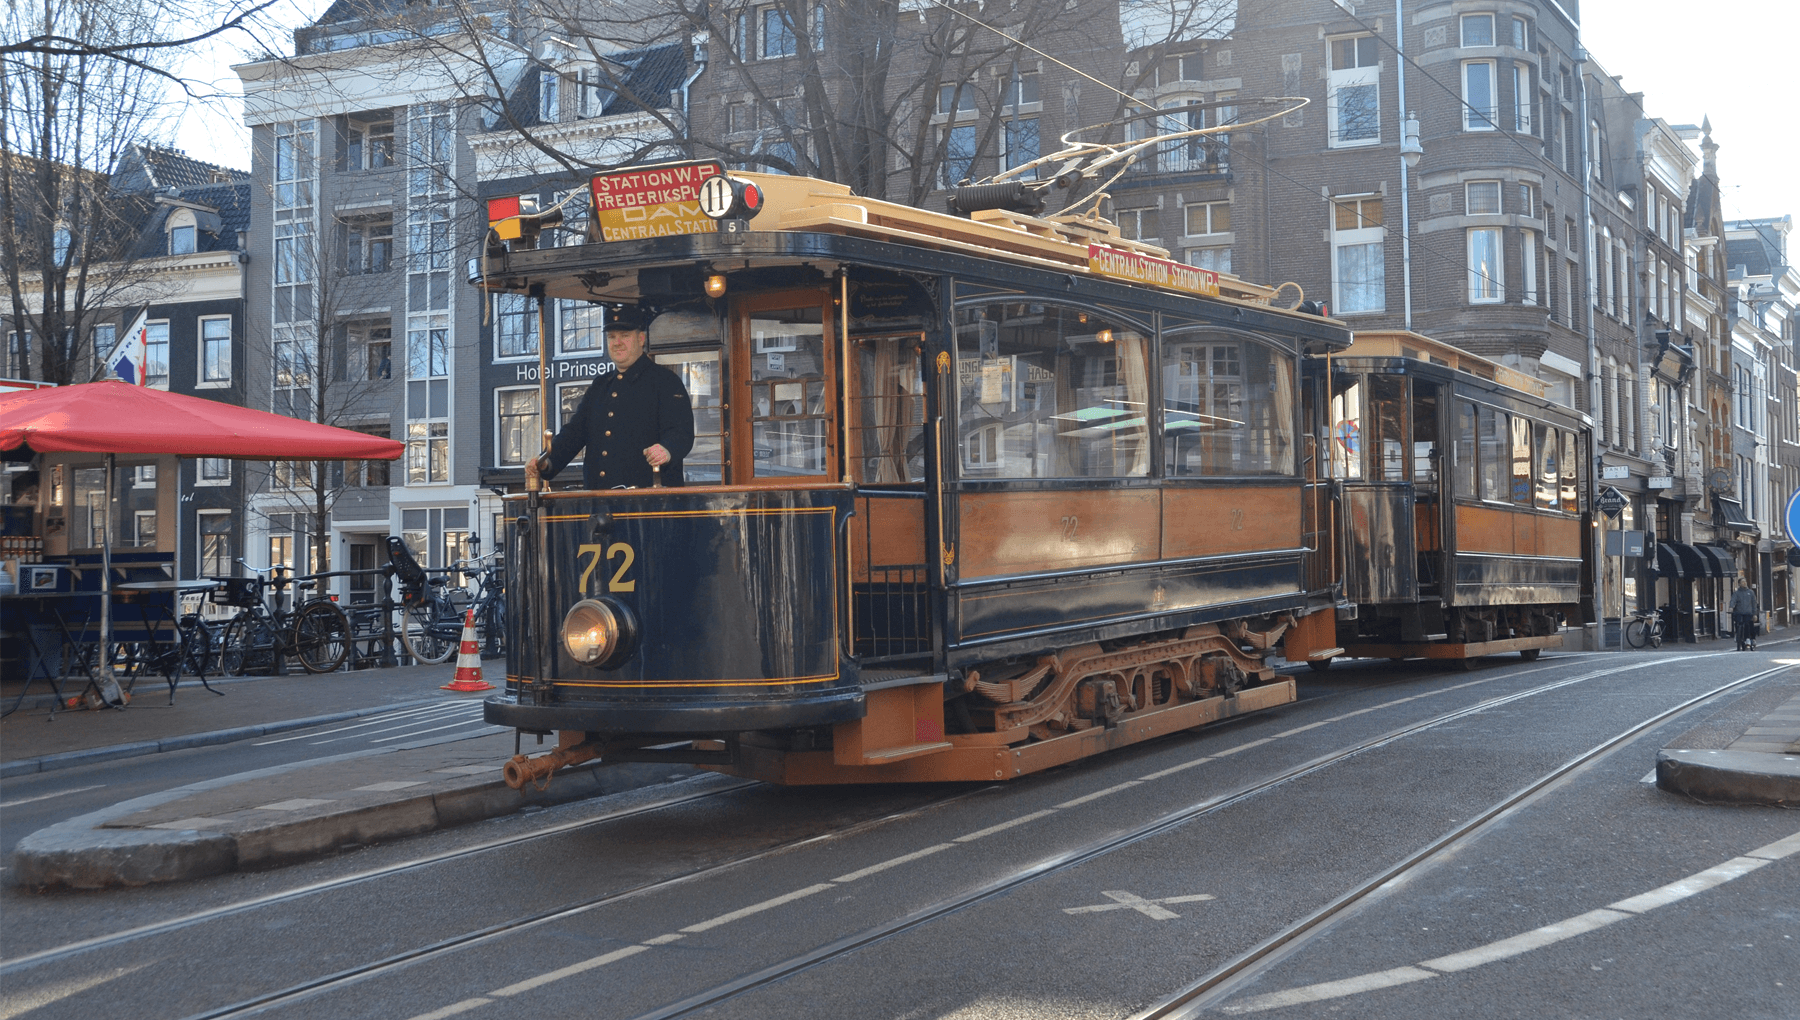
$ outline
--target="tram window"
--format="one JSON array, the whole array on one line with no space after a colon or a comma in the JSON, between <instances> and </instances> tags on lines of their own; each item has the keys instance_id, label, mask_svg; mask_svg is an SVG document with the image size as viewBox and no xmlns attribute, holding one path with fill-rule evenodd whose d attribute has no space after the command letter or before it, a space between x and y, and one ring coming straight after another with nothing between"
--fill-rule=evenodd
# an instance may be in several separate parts
<instances>
[{"instance_id":1,"label":"tram window","mask_svg":"<svg viewBox=\"0 0 1800 1020\"><path fill-rule=\"evenodd\" d=\"M1008 302L961 309L957 315L959 437L964 478L1145 477L1148 473L1148 345L1142 333L1083 310L1039 303Z\"/></svg>"},{"instance_id":2,"label":"tram window","mask_svg":"<svg viewBox=\"0 0 1800 1020\"><path fill-rule=\"evenodd\" d=\"M1555 511L1558 507L1559 459L1561 446L1559 431L1542 424L1536 424L1537 461L1538 471L1535 492L1535 504L1538 509Z\"/></svg>"},{"instance_id":3,"label":"tram window","mask_svg":"<svg viewBox=\"0 0 1800 1020\"><path fill-rule=\"evenodd\" d=\"M1436 483L1438 479L1438 385L1415 378L1412 382L1413 393L1411 418L1413 461L1413 476L1416 483Z\"/></svg>"},{"instance_id":4,"label":"tram window","mask_svg":"<svg viewBox=\"0 0 1800 1020\"><path fill-rule=\"evenodd\" d=\"M1370 399L1366 442L1376 461L1371 466L1377 479L1383 481L1405 482L1407 478L1406 379L1402 377L1383 375L1370 375Z\"/></svg>"},{"instance_id":5,"label":"tram window","mask_svg":"<svg viewBox=\"0 0 1800 1020\"><path fill-rule=\"evenodd\" d=\"M721 377L720 354L717 350L660 354L655 356L655 362L675 372L681 379L689 395L694 417L695 443L683 463L683 475L687 484L722 484L726 425L722 404L724 393Z\"/></svg>"},{"instance_id":6,"label":"tram window","mask_svg":"<svg viewBox=\"0 0 1800 1020\"><path fill-rule=\"evenodd\" d=\"M1506 472L1508 423L1508 415L1483 406L1480 410L1479 430L1481 489L1481 498L1490 501L1503 501L1507 498L1504 477Z\"/></svg>"},{"instance_id":7,"label":"tram window","mask_svg":"<svg viewBox=\"0 0 1800 1020\"><path fill-rule=\"evenodd\" d=\"M1455 460L1453 482L1455 496L1475 497L1477 470L1476 431L1477 415L1475 405L1465 402L1457 402L1457 409Z\"/></svg>"},{"instance_id":8,"label":"tram window","mask_svg":"<svg viewBox=\"0 0 1800 1020\"><path fill-rule=\"evenodd\" d=\"M1162 353L1163 415L1166 474L1176 476L1294 475L1294 365L1291 357L1262 344L1222 332L1183 332L1165 334Z\"/></svg>"},{"instance_id":9,"label":"tram window","mask_svg":"<svg viewBox=\"0 0 1800 1020\"><path fill-rule=\"evenodd\" d=\"M818 307L761 311L749 320L751 359L749 409L754 474L759 478L826 475L829 398L825 382L823 328Z\"/></svg>"},{"instance_id":10,"label":"tram window","mask_svg":"<svg viewBox=\"0 0 1800 1020\"><path fill-rule=\"evenodd\" d=\"M1579 512L1578 497L1578 477L1577 472L1579 463L1576 435L1571 431L1563 431L1562 436L1562 459L1560 464L1561 480L1560 494L1561 510L1566 513L1574 514Z\"/></svg>"},{"instance_id":11,"label":"tram window","mask_svg":"<svg viewBox=\"0 0 1800 1020\"><path fill-rule=\"evenodd\" d=\"M1515 416L1511 420L1512 469L1511 476L1511 501L1518 504L1530 505L1532 501L1532 471L1531 424L1528 420Z\"/></svg>"},{"instance_id":12,"label":"tram window","mask_svg":"<svg viewBox=\"0 0 1800 1020\"><path fill-rule=\"evenodd\" d=\"M1332 380L1331 421L1331 473L1334 478L1357 479L1363 477L1360 436L1362 392L1362 377L1358 375L1334 374Z\"/></svg>"},{"instance_id":13,"label":"tram window","mask_svg":"<svg viewBox=\"0 0 1800 1020\"><path fill-rule=\"evenodd\" d=\"M851 434L851 458L858 482L866 484L890 484L924 481L924 396L920 357L922 337L915 335L864 338L854 341L852 393L854 400ZM989 441L997 447L997 435Z\"/></svg>"}]
</instances>

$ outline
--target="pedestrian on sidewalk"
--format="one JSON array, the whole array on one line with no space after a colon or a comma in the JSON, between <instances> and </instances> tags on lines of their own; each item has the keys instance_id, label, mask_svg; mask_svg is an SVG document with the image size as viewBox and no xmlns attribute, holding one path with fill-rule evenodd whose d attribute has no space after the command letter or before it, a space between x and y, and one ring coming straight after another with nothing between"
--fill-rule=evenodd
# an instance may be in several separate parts
<instances>
[{"instance_id":1,"label":"pedestrian on sidewalk","mask_svg":"<svg viewBox=\"0 0 1800 1020\"><path fill-rule=\"evenodd\" d=\"M1733 633L1736 638L1736 646L1738 650L1754 647L1756 618L1758 613L1758 599L1755 591L1745 580L1740 580L1739 586L1733 594L1730 603L1733 625Z\"/></svg>"}]
</instances>

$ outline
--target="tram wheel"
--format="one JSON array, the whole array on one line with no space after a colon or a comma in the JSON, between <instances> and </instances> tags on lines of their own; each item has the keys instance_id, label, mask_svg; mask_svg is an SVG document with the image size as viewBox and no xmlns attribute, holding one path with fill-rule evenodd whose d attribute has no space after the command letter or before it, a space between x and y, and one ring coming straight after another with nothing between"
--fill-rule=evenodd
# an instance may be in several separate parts
<instances>
[{"instance_id":1,"label":"tram wheel","mask_svg":"<svg viewBox=\"0 0 1800 1020\"><path fill-rule=\"evenodd\" d=\"M1320 672L1326 672L1331 668L1333 659L1329 658L1323 659L1309 659L1307 664L1312 670Z\"/></svg>"},{"instance_id":2,"label":"tram wheel","mask_svg":"<svg viewBox=\"0 0 1800 1020\"><path fill-rule=\"evenodd\" d=\"M1474 657L1464 657L1466 658L1448 660L1452 663L1453 668L1459 671L1466 672L1472 671L1476 668L1478 660Z\"/></svg>"},{"instance_id":3,"label":"tram wheel","mask_svg":"<svg viewBox=\"0 0 1800 1020\"><path fill-rule=\"evenodd\" d=\"M1529 662L1538 659L1541 652L1539 648L1520 649L1520 656L1523 661Z\"/></svg>"}]
</instances>

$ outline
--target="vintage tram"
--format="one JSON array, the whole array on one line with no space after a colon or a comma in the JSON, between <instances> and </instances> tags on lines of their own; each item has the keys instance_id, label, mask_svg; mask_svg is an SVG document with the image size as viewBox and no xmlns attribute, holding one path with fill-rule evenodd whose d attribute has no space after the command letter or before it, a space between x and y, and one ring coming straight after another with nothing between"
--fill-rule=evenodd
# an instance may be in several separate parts
<instances>
[{"instance_id":1,"label":"vintage tram","mask_svg":"<svg viewBox=\"0 0 1800 1020\"><path fill-rule=\"evenodd\" d=\"M1529 610L1491 593L1522 575L1516 541L1495 557L1419 559L1490 524L1473 506L1470 526L1388 528L1374 541L1358 515L1431 515L1447 447L1399 482L1385 475L1389 442L1425 442L1425 416L1407 408L1416 436L1380 436L1367 464L1355 428L1386 381L1436 378L1438 435L1452 436L1470 374L1421 337L1408 341L1437 354L1358 357L1343 323L1272 303L1273 290L1180 264L1092 215L1040 216L965 199L961 216L860 198L835 184L688 162L596 176L585 244L538 248L530 202L490 205L490 245L469 276L483 292L637 306L654 312L647 354L683 377L696 415L684 487L514 493L505 502L519 597L508 624L506 689L485 704L488 721L557 740L549 754L514 756L505 773L515 787L586 759L673 761L788 784L1008 779L1145 739L1294 700L1294 681L1275 672L1272 656L1327 665L1338 654L1427 654L1356 645L1536 631L1572 601L1559 569ZM1442 571L1478 570L1468 595L1505 608L1477 613ZM713 185L718 224L701 213L700 187ZM1389 559L1373 579L1365 564L1375 554Z\"/></svg>"},{"instance_id":2,"label":"vintage tram","mask_svg":"<svg viewBox=\"0 0 1800 1020\"><path fill-rule=\"evenodd\" d=\"M1593 623L1593 523L1590 506L1591 420L1548 398L1542 381L1430 338L1406 332L1359 332L1349 350L1309 363L1309 381L1329 404L1330 451L1324 469L1337 485L1342 588L1348 611L1339 612L1338 643L1347 656L1445 659L1466 665L1479 656L1514 651L1531 660L1543 649L1563 645L1563 625ZM1327 669L1331 657L1315 654L1310 665Z\"/></svg>"}]
</instances>

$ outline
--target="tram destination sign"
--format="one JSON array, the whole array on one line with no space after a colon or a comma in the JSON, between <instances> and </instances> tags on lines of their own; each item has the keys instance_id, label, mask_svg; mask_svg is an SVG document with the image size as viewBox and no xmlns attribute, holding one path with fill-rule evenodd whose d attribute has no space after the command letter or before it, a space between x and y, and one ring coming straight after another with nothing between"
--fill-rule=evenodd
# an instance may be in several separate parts
<instances>
[{"instance_id":1,"label":"tram destination sign","mask_svg":"<svg viewBox=\"0 0 1800 1020\"><path fill-rule=\"evenodd\" d=\"M1218 272L1090 242L1088 246L1088 269L1095 274L1136 283L1163 287L1202 296L1220 296Z\"/></svg>"},{"instance_id":2,"label":"tram destination sign","mask_svg":"<svg viewBox=\"0 0 1800 1020\"><path fill-rule=\"evenodd\" d=\"M610 242L718 231L717 223L700 209L700 190L707 180L724 174L722 163L706 161L635 168L593 176L591 186L595 219L603 242Z\"/></svg>"}]
</instances>

